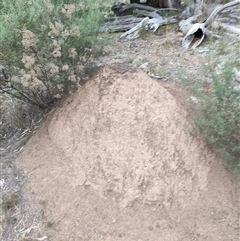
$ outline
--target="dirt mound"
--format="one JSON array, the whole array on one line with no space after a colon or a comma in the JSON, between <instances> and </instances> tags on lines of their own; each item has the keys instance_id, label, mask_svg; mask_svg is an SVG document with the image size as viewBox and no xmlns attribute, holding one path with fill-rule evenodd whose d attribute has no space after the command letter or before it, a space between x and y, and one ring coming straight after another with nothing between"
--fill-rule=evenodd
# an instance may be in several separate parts
<instances>
[{"instance_id":1,"label":"dirt mound","mask_svg":"<svg viewBox=\"0 0 240 241\"><path fill-rule=\"evenodd\" d=\"M34 200L36 205L43 209L43 217L45 222L52 225L46 225L46 232L50 240L72 240L76 241L85 240L162 240L167 241L178 240L203 240L207 241L238 240L239 230L239 208L238 185L237 180L232 179L212 153L198 140L190 134L190 125L187 119L188 113L170 93L158 83L152 80L144 72L128 69L118 66L117 70L109 67L103 69L77 92L65 101L61 107L55 109L41 128L30 141L17 164L29 173L31 178L25 190L26 194Z\"/></svg>"}]
</instances>

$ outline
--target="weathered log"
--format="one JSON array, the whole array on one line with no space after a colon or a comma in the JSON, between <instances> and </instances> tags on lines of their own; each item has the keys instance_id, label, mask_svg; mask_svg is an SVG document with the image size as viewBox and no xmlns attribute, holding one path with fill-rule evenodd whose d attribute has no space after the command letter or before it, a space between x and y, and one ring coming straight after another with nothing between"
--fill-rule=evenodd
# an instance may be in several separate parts
<instances>
[{"instance_id":1,"label":"weathered log","mask_svg":"<svg viewBox=\"0 0 240 241\"><path fill-rule=\"evenodd\" d=\"M149 18L147 17L145 18L138 24L129 30L125 32L125 33L120 36L120 38L123 38L127 36L132 35L131 38L132 39L133 39L137 38L139 33L140 29L145 28L146 28L146 26L148 22Z\"/></svg>"},{"instance_id":2,"label":"weathered log","mask_svg":"<svg viewBox=\"0 0 240 241\"><path fill-rule=\"evenodd\" d=\"M100 27L99 32L111 32L109 33L118 32L124 32L129 30L133 28L141 22L144 18L140 18L134 17L131 15L126 15L128 16L123 16L112 18L111 18ZM148 17L149 20L147 28L149 30L156 31L156 29L160 26L161 26L173 23L177 23L178 21L178 19L174 17L164 18L164 19L159 16L158 18L154 18L150 19Z\"/></svg>"},{"instance_id":3,"label":"weathered log","mask_svg":"<svg viewBox=\"0 0 240 241\"><path fill-rule=\"evenodd\" d=\"M179 11L179 9L167 8L169 9L158 9L151 6L143 5L136 2L140 2L137 0L130 4L124 5L120 7L120 13L134 8L136 13L141 16L145 16L147 18L138 18L131 16L118 17L110 19L105 24L101 26L100 31L116 32L119 31L128 31L122 34L121 38L127 37L134 38L138 37L140 31L143 29L155 31L161 26L171 23L177 23L181 17L185 16L190 16L190 17L185 20L181 21L179 24L181 31L186 34L183 45L185 46L194 47L198 46L202 41L207 34L213 34L209 29L212 23L218 14L223 11L229 13L224 9L240 4L240 0L235 0L229 3L220 6L209 12L209 10L212 8L204 9L204 0L195 0L195 6L194 11L190 11L189 7L182 15L169 18L164 18L158 14L163 11ZM222 23L221 27L232 32L239 34L240 30L238 28L228 25ZM233 9L229 12L233 11L236 15L240 12L236 10L238 9ZM146 3L150 3L150 0L147 0ZM189 15L193 13L193 17ZM205 10L208 10L206 14Z\"/></svg>"},{"instance_id":4,"label":"weathered log","mask_svg":"<svg viewBox=\"0 0 240 241\"><path fill-rule=\"evenodd\" d=\"M211 14L208 19L207 19L205 23L205 27L209 27L212 23L218 14L227 8L235 6L239 4L240 4L240 0L237 0L233 1L229 3L222 5L221 5L216 8L215 9Z\"/></svg>"},{"instance_id":5,"label":"weathered log","mask_svg":"<svg viewBox=\"0 0 240 241\"><path fill-rule=\"evenodd\" d=\"M161 26L166 25L172 23L177 23L178 21L177 19L173 17L167 18L160 20L155 18L151 19L150 19L147 17L146 17L137 25L132 28L128 31L121 35L120 38L128 37L130 39L134 39L138 37L139 36L139 32L143 29L147 30L151 30L154 32Z\"/></svg>"},{"instance_id":6,"label":"weathered log","mask_svg":"<svg viewBox=\"0 0 240 241\"><path fill-rule=\"evenodd\" d=\"M129 3L131 4L120 5L113 7L112 10L117 14L121 15L125 12L127 12L132 9L145 10L145 11L154 12L158 13L164 11L174 11L179 12L183 11L181 9L173 8L156 8L151 6L139 4L137 3ZM115 9L117 10L114 10Z\"/></svg>"},{"instance_id":7,"label":"weathered log","mask_svg":"<svg viewBox=\"0 0 240 241\"><path fill-rule=\"evenodd\" d=\"M172 23L177 23L178 21L177 17L172 17L164 19L159 15L160 12L165 11L175 11L179 12L181 10L177 9L170 8L164 9L159 9L144 5L135 3L131 3L133 4L121 5L120 8L124 11L128 10L131 8L136 8L135 11L136 14L142 16L152 18L152 19L153 20L149 19L148 24L148 30L156 31L156 29L160 26ZM124 16L119 16L111 18L100 27L99 31L102 32L114 32L127 31L134 27L141 22L144 18L142 17L134 17L131 15L128 15ZM118 13L122 11L118 9Z\"/></svg>"},{"instance_id":8,"label":"weathered log","mask_svg":"<svg viewBox=\"0 0 240 241\"><path fill-rule=\"evenodd\" d=\"M154 11L155 12L151 12L144 10L136 10L135 12L139 15L141 15L147 17L155 18L161 20L163 19L159 14Z\"/></svg>"},{"instance_id":9,"label":"weathered log","mask_svg":"<svg viewBox=\"0 0 240 241\"><path fill-rule=\"evenodd\" d=\"M220 23L219 22L220 27L225 30L238 35L240 36L240 28L235 27L228 24Z\"/></svg>"},{"instance_id":10,"label":"weathered log","mask_svg":"<svg viewBox=\"0 0 240 241\"><path fill-rule=\"evenodd\" d=\"M143 19L142 17L135 17L131 15L126 15L128 16L120 16L111 18L106 22L100 26L99 32L123 32L127 31L132 28L136 25L140 23Z\"/></svg>"}]
</instances>

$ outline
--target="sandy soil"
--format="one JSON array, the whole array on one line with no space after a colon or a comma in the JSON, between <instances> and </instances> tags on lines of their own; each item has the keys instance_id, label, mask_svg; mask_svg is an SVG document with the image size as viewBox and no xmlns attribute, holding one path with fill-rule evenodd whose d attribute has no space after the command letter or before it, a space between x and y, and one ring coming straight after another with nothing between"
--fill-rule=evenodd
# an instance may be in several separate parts
<instances>
[{"instance_id":1,"label":"sandy soil","mask_svg":"<svg viewBox=\"0 0 240 241\"><path fill-rule=\"evenodd\" d=\"M203 141L191 134L192 126L189 116L189 110L178 97L180 95L176 86L163 84L150 78L144 71L121 64L115 64L102 69L80 89L52 111L45 122L28 143L18 162L18 167L24 170L29 177L29 181L25 188L25 195L35 206L42 210L42 221L45 225L46 240L60 241L103 240L152 241L156 240L173 241L191 241L195 240L214 241L233 241L240 240L239 180L225 170L221 161L206 145Z\"/></svg>"}]
</instances>

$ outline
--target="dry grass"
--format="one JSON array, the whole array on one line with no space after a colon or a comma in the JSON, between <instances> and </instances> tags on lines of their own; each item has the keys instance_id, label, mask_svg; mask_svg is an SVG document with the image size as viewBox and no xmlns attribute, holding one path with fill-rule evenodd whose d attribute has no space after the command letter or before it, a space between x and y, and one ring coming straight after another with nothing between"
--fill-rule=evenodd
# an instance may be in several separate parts
<instances>
[{"instance_id":1,"label":"dry grass","mask_svg":"<svg viewBox=\"0 0 240 241\"><path fill-rule=\"evenodd\" d=\"M22 188L28 178L17 170L15 164L15 159L30 136L30 134L37 122L43 118L44 113L40 113L37 109L30 109L24 104L14 100L2 94L1 99L1 107L0 120L1 124L0 133L0 139L1 143L0 154L1 159L0 164L1 175L0 184L1 191L0 210L0 240L10 241L31 240L39 240L40 237L45 237L41 233L42 227L39 221L40 217L40 210L35 210L29 206L29 202L22 197Z\"/></svg>"},{"instance_id":2,"label":"dry grass","mask_svg":"<svg viewBox=\"0 0 240 241\"><path fill-rule=\"evenodd\" d=\"M1 156L1 194L2 194L0 208L1 206L0 219L1 224L0 235L0 240L10 241L31 240L46 240L46 236L42 233L43 227L40 220L41 216L41 210L34 210L34 208L29 205L30 201L22 197L22 188L26 181L28 177L23 175L16 170L14 161L16 156L17 152L11 155L7 152L3 153L2 151Z\"/></svg>"}]
</instances>

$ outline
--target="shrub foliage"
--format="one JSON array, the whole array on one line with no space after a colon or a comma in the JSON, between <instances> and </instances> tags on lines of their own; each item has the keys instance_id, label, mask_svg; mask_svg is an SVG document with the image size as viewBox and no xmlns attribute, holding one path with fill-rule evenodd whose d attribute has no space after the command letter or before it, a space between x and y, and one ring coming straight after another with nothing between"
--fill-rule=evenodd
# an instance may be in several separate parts
<instances>
[{"instance_id":1,"label":"shrub foliage","mask_svg":"<svg viewBox=\"0 0 240 241\"><path fill-rule=\"evenodd\" d=\"M8 0L1 1L0 20L0 71L0 91L8 94L42 108L46 108L56 99L74 89L80 83L84 66L90 57L100 50L101 45L97 39L99 25L103 19L103 9L98 7L96 1L92 0L85 1L47 0L20 0L16 1Z\"/></svg>"},{"instance_id":2,"label":"shrub foliage","mask_svg":"<svg viewBox=\"0 0 240 241\"><path fill-rule=\"evenodd\" d=\"M219 152L226 162L226 166L232 171L237 174L240 170L240 72L239 68L240 64L240 59L233 58L232 60L224 58L226 59L217 66L218 72L216 69L209 69L212 77L212 84L206 88L199 91L200 96L204 103L203 114L197 121L204 136L210 145L211 145Z\"/></svg>"}]
</instances>

